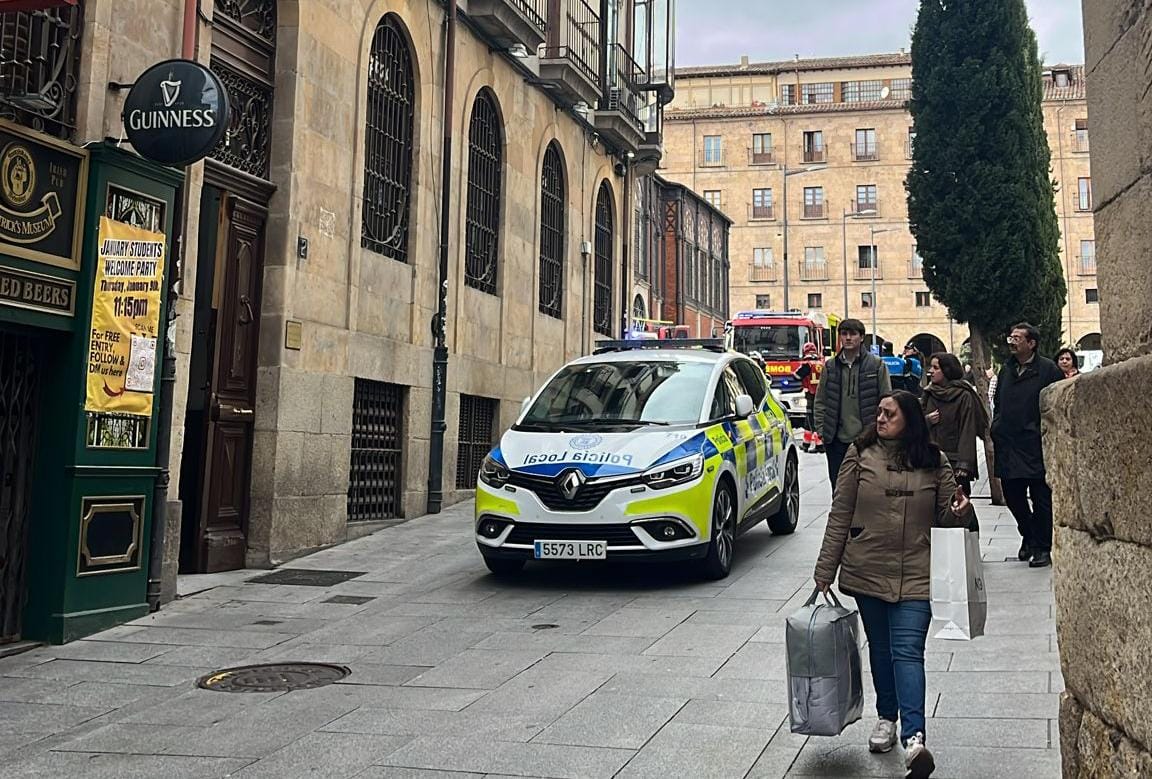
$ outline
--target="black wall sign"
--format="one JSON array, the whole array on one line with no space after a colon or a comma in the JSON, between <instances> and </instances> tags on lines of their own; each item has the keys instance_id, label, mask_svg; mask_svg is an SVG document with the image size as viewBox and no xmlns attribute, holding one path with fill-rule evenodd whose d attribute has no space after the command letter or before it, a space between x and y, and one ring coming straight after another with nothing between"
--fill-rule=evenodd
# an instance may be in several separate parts
<instances>
[{"instance_id":1,"label":"black wall sign","mask_svg":"<svg viewBox=\"0 0 1152 779\"><path fill-rule=\"evenodd\" d=\"M72 269L78 269L85 187L88 159L84 151L0 122L0 253Z\"/></svg>"},{"instance_id":2,"label":"black wall sign","mask_svg":"<svg viewBox=\"0 0 1152 779\"><path fill-rule=\"evenodd\" d=\"M218 77L207 68L194 61L175 59L155 64L140 75L126 98L122 116L128 140L141 156L162 164L180 166L196 162L209 155L223 137L229 121L229 105L227 92Z\"/></svg>"}]
</instances>

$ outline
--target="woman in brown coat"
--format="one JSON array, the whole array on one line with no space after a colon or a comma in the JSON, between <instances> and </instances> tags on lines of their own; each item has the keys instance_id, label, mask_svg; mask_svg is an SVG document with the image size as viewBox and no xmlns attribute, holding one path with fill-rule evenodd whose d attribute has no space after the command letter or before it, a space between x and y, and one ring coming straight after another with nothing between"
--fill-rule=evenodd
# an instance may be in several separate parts
<instances>
[{"instance_id":1,"label":"woman in brown coat","mask_svg":"<svg viewBox=\"0 0 1152 779\"><path fill-rule=\"evenodd\" d=\"M930 440L927 424L917 398L899 390L881 398L875 427L865 431L849 449L839 474L814 578L818 587L826 591L839 573L840 590L855 598L868 639L879 720L869 740L870 752L887 752L895 745L898 716L908 777L924 779L935 769L934 760L925 746L925 690L924 651L930 620L930 533L932 526L965 527L975 515L967 498L957 486L947 458Z\"/></svg>"},{"instance_id":2,"label":"woman in brown coat","mask_svg":"<svg viewBox=\"0 0 1152 779\"><path fill-rule=\"evenodd\" d=\"M956 481L969 497L972 482L979 477L977 454L977 439L986 437L989 421L986 409L973 386L962 379L963 369L958 358L951 354L943 352L931 355L929 372L930 382L921 401L930 427L931 441L945 453L953 468ZM978 532L978 526L972 526L970 530Z\"/></svg>"}]
</instances>

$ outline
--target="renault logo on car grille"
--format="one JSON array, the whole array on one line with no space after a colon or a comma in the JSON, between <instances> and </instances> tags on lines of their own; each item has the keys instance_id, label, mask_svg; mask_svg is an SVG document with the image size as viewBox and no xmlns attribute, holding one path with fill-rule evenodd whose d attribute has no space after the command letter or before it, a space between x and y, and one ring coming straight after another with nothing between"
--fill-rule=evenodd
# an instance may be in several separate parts
<instances>
[{"instance_id":1,"label":"renault logo on car grille","mask_svg":"<svg viewBox=\"0 0 1152 779\"><path fill-rule=\"evenodd\" d=\"M568 469L560 474L557 478L556 483L557 488L563 497L567 500L573 500L576 496L580 488L585 482L585 478L582 472L576 469Z\"/></svg>"}]
</instances>

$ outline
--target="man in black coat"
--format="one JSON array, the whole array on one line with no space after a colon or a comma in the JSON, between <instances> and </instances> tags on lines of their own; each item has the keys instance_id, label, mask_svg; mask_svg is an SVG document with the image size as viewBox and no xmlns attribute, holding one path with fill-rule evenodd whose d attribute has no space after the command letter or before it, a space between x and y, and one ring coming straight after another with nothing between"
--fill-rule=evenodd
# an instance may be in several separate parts
<instances>
[{"instance_id":1,"label":"man in black coat","mask_svg":"<svg viewBox=\"0 0 1152 779\"><path fill-rule=\"evenodd\" d=\"M1063 378L1062 372L1053 362L1037 354L1040 332L1029 323L1020 323L1012 329L1008 342L1012 355L1000 372L997 383L991 432L995 446L995 473L1001 480L1006 502L1017 523L1023 541L1017 557L1020 561L1030 560L1030 567L1045 567L1051 565L1052 523L1052 492L1046 481L1041 435L1040 393L1043 389Z\"/></svg>"}]
</instances>

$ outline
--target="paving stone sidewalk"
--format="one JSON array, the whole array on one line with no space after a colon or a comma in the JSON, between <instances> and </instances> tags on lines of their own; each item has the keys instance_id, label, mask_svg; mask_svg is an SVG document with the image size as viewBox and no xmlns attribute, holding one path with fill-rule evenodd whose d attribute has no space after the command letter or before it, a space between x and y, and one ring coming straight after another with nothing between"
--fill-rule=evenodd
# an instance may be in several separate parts
<instances>
[{"instance_id":1,"label":"paving stone sidewalk","mask_svg":"<svg viewBox=\"0 0 1152 779\"><path fill-rule=\"evenodd\" d=\"M264 571L182 579L183 597L158 613L81 641L0 659L0 777L341 777L430 779L434 777L901 777L900 752L871 756L864 745L873 721L870 679L866 678L866 718L835 739L798 737L788 733L782 619L806 600L830 496L822 457L804 455L801 528L790 538L774 538L761 526L740 539L733 575L723 582L705 583L673 568L531 564L519 579L505 583L488 575L470 537L471 505L461 505L292 562L284 568L362 573L330 587L245 583ZM990 603L987 636L972 642L928 642L928 728L940 778L1059 777L1057 698L1063 687L1056 649L1050 572L1012 561L1019 541L1008 511L978 500ZM352 675L331 687L279 694L233 694L196 689L196 677L222 667L283 660L332 662L349 666Z\"/></svg>"}]
</instances>

